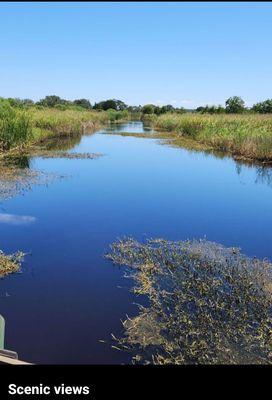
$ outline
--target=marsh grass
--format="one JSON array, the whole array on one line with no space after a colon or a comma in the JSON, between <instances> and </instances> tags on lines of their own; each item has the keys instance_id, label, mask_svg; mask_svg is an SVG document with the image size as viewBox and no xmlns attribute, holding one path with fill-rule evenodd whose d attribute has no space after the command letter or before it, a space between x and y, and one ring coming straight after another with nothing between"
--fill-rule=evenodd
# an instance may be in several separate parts
<instances>
[{"instance_id":1,"label":"marsh grass","mask_svg":"<svg viewBox=\"0 0 272 400\"><path fill-rule=\"evenodd\" d=\"M20 252L10 255L8 255L4 254L0 249L0 278L1 278L9 274L11 274L19 271L21 266L21 264L25 255L24 253Z\"/></svg>"},{"instance_id":2,"label":"marsh grass","mask_svg":"<svg viewBox=\"0 0 272 400\"><path fill-rule=\"evenodd\" d=\"M105 112L76 110L62 110L46 108L31 107L26 110L17 109L5 103L0 103L0 154L9 151L20 151L24 148L51 138L66 137L70 137L77 136L86 132L92 132L100 127L100 126L109 122L109 115Z\"/></svg>"},{"instance_id":3,"label":"marsh grass","mask_svg":"<svg viewBox=\"0 0 272 400\"><path fill-rule=\"evenodd\" d=\"M115 338L115 347L132 352L134 363L174 364L272 364L272 358L272 266L269 261L246 257L236 248L227 248L222 245L203 240L172 242L160 239L150 240L143 244L131 239L119 240L111 246L111 252L106 256L116 264L126 266L126 275L134 280L134 293L148 297L149 307L139 307L139 314L133 318L128 318L123 322L125 334L123 338Z\"/></svg>"},{"instance_id":4,"label":"marsh grass","mask_svg":"<svg viewBox=\"0 0 272 400\"><path fill-rule=\"evenodd\" d=\"M86 130L94 129L103 124L107 123L108 119L107 113L103 112L87 111L63 110L65 111L54 109L34 109L30 111L31 113L31 118L33 129L34 140L37 141L49 137L70 136L82 134L86 128Z\"/></svg>"},{"instance_id":5,"label":"marsh grass","mask_svg":"<svg viewBox=\"0 0 272 400\"><path fill-rule=\"evenodd\" d=\"M180 115L176 114L166 114L152 119L151 122L156 129L171 132L178 145L178 139L183 136L188 137L201 144L220 151L228 152L238 158L243 159L252 159L264 162L272 162L272 116L262 115L209 115L187 114Z\"/></svg>"},{"instance_id":6,"label":"marsh grass","mask_svg":"<svg viewBox=\"0 0 272 400\"><path fill-rule=\"evenodd\" d=\"M21 148L24 144L32 139L32 131L30 121L30 117L25 111L17 110L7 106L5 107L0 105L0 151L7 151L15 147Z\"/></svg>"}]
</instances>

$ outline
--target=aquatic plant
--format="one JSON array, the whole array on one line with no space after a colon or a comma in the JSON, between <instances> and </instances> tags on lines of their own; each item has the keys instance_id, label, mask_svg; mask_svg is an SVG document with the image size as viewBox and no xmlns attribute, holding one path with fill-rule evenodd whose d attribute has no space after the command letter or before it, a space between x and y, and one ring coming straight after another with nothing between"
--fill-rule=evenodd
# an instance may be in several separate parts
<instances>
[{"instance_id":1,"label":"aquatic plant","mask_svg":"<svg viewBox=\"0 0 272 400\"><path fill-rule=\"evenodd\" d=\"M246 257L236 248L227 248L222 245L203 240L172 242L160 239L150 240L142 244L130 238L118 241L111 246L111 252L106 256L116 264L127 266L127 276L134 279L134 292L139 295L145 295L149 301L149 307L140 306L138 315L133 318L127 318L124 323L125 334L124 338L115 338L117 348L133 352L133 362L161 364L233 364L272 363L272 308L272 265L266 260Z\"/></svg>"},{"instance_id":2,"label":"aquatic plant","mask_svg":"<svg viewBox=\"0 0 272 400\"><path fill-rule=\"evenodd\" d=\"M30 156L33 157L49 158L70 159L96 159L102 156L102 154L98 153L91 153L89 152L79 153L56 150L53 151L51 150L38 149L36 150L31 151Z\"/></svg>"},{"instance_id":3,"label":"aquatic plant","mask_svg":"<svg viewBox=\"0 0 272 400\"><path fill-rule=\"evenodd\" d=\"M21 264L25 255L24 253L20 252L11 255L7 255L5 254L0 249L0 278L9 274L13 273L18 272L21 266Z\"/></svg>"}]
</instances>

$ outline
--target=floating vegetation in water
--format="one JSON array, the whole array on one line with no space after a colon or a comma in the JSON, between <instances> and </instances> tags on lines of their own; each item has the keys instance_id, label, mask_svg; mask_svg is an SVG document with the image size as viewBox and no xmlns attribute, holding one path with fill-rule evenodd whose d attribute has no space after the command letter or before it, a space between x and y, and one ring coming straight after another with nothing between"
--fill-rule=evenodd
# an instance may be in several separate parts
<instances>
[{"instance_id":1,"label":"floating vegetation in water","mask_svg":"<svg viewBox=\"0 0 272 400\"><path fill-rule=\"evenodd\" d=\"M139 315L124 322L125 337L117 339L119 349L133 351L133 361L137 363L172 364L272 364L272 307L272 264L267 261L245 256L236 248L227 248L222 245L203 240L172 242L160 239L150 240L143 244L131 239L119 240L111 246L111 253L105 256L117 264L127 266L128 276L133 278L135 282L134 293L147 296L149 300L149 307L139 307Z\"/></svg>"},{"instance_id":2,"label":"floating vegetation in water","mask_svg":"<svg viewBox=\"0 0 272 400\"><path fill-rule=\"evenodd\" d=\"M86 152L82 153L76 153L64 151L49 151L40 149L35 151L31 152L31 156L33 157L50 158L55 158L76 159L94 159L98 158L102 156L102 154L96 153L90 153Z\"/></svg>"},{"instance_id":3,"label":"floating vegetation in water","mask_svg":"<svg viewBox=\"0 0 272 400\"><path fill-rule=\"evenodd\" d=\"M21 264L25 255L24 253L20 252L10 255L8 255L4 254L0 249L0 278L1 278L9 274L17 272L20 270Z\"/></svg>"}]
</instances>

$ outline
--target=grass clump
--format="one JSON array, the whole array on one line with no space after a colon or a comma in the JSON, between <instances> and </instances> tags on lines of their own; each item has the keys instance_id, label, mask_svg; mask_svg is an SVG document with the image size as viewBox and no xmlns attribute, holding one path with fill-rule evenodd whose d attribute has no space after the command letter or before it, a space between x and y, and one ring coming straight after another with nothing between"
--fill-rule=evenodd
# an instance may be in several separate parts
<instances>
[{"instance_id":1,"label":"grass clump","mask_svg":"<svg viewBox=\"0 0 272 400\"><path fill-rule=\"evenodd\" d=\"M24 111L13 108L6 102L0 101L0 151L7 151L12 148L17 147L21 148L25 143L31 140L32 136L32 131L30 121L30 116Z\"/></svg>"},{"instance_id":2,"label":"grass clump","mask_svg":"<svg viewBox=\"0 0 272 400\"><path fill-rule=\"evenodd\" d=\"M56 137L65 136L67 137L82 134L86 130L93 130L108 121L108 117L105 112L85 111L68 110L48 109L50 108L38 109L34 108L30 111L33 130L34 141L36 142L44 140L50 137Z\"/></svg>"},{"instance_id":3,"label":"grass clump","mask_svg":"<svg viewBox=\"0 0 272 400\"><path fill-rule=\"evenodd\" d=\"M4 254L0 249L0 278L1 278L9 274L17 272L20 270L21 264L25 255L24 253L20 252L10 255L8 255Z\"/></svg>"},{"instance_id":4,"label":"grass clump","mask_svg":"<svg viewBox=\"0 0 272 400\"><path fill-rule=\"evenodd\" d=\"M31 145L45 140L51 137L69 137L87 132L93 131L102 125L110 122L110 116L107 112L101 111L96 111L80 109L60 109L35 106L24 109L12 107L7 100L0 99L0 153L6 152L15 149L21 149ZM124 119L126 117L122 114Z\"/></svg>"},{"instance_id":5,"label":"grass clump","mask_svg":"<svg viewBox=\"0 0 272 400\"><path fill-rule=\"evenodd\" d=\"M155 118L152 122L155 128L168 131L173 133L173 137L177 139L182 136L186 136L205 145L210 146L214 149L229 152L238 158L250 159L267 162L272 162L272 119L271 115L246 114L247 115L201 115L192 114L166 114Z\"/></svg>"},{"instance_id":6,"label":"grass clump","mask_svg":"<svg viewBox=\"0 0 272 400\"><path fill-rule=\"evenodd\" d=\"M163 364L272 364L272 265L268 261L245 257L237 248L226 248L221 245L204 240L172 242L160 239L150 240L142 244L130 238L114 243L107 257L115 263L129 267L127 275L135 280L134 293L147 296L149 303L148 307L140 306L138 316L128 319L124 322L125 336L117 340L120 349L133 351L133 362Z\"/></svg>"}]
</instances>

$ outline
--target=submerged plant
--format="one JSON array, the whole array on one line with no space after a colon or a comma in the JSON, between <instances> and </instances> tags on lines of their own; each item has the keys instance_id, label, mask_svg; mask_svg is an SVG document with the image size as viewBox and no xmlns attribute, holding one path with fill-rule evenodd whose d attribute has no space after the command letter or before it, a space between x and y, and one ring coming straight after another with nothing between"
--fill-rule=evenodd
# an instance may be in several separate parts
<instances>
[{"instance_id":1,"label":"submerged plant","mask_svg":"<svg viewBox=\"0 0 272 400\"><path fill-rule=\"evenodd\" d=\"M160 239L150 240L142 244L130 238L114 243L111 247L111 253L106 256L116 264L127 266L135 283L134 292L149 297L149 307L139 307L139 315L124 322L125 337L118 339L119 348L132 351L134 362L161 364L246 364L258 363L263 364L272 362L272 309L272 266L268 261L245 257L237 248L226 248L222 245L203 240L172 242Z\"/></svg>"}]
</instances>

